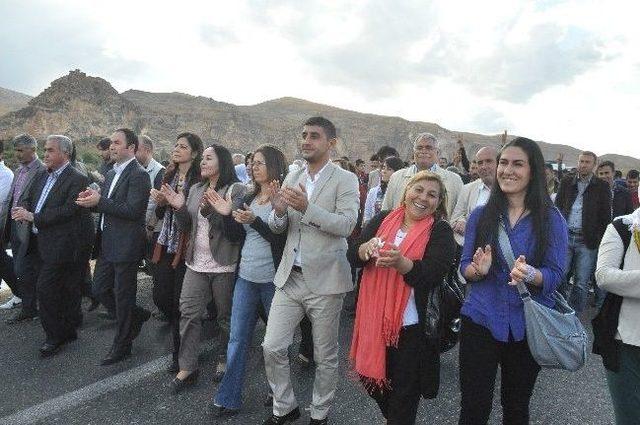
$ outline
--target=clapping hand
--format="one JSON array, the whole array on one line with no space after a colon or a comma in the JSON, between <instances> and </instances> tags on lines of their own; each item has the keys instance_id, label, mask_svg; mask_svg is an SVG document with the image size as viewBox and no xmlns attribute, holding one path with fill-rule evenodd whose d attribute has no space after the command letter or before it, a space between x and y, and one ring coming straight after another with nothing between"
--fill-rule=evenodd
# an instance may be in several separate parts
<instances>
[{"instance_id":1,"label":"clapping hand","mask_svg":"<svg viewBox=\"0 0 640 425\"><path fill-rule=\"evenodd\" d=\"M231 212L232 215L236 222L243 224L251 224L255 221L256 217L254 213L246 203L243 204L244 209L238 209Z\"/></svg>"},{"instance_id":2,"label":"clapping hand","mask_svg":"<svg viewBox=\"0 0 640 425\"><path fill-rule=\"evenodd\" d=\"M359 257L364 261L368 261L373 257L377 256L381 247L384 246L384 242L381 238L373 237L368 241L360 245L358 252Z\"/></svg>"},{"instance_id":3,"label":"clapping hand","mask_svg":"<svg viewBox=\"0 0 640 425\"><path fill-rule=\"evenodd\" d=\"M222 197L213 189L209 189L204 193L204 198L208 203L217 212L221 215L227 216L231 214L232 208L232 202L230 199L230 194L227 195L226 199Z\"/></svg>"},{"instance_id":4,"label":"clapping hand","mask_svg":"<svg viewBox=\"0 0 640 425\"><path fill-rule=\"evenodd\" d=\"M169 184L165 183L161 187L159 199L160 197L164 198L165 202L169 204L173 208L177 210L181 208L185 203L185 198L183 192L177 193Z\"/></svg>"},{"instance_id":5,"label":"clapping hand","mask_svg":"<svg viewBox=\"0 0 640 425\"><path fill-rule=\"evenodd\" d=\"M535 269L531 266L527 264L525 256L520 255L516 260L510 274L511 281L508 284L516 286L519 282L528 283L533 283L533 278L530 276L535 273Z\"/></svg>"},{"instance_id":6,"label":"clapping hand","mask_svg":"<svg viewBox=\"0 0 640 425\"><path fill-rule=\"evenodd\" d=\"M282 196L287 205L300 212L304 214L306 211L308 204L306 189L303 184L299 184L299 188L285 186L281 191Z\"/></svg>"},{"instance_id":7,"label":"clapping hand","mask_svg":"<svg viewBox=\"0 0 640 425\"><path fill-rule=\"evenodd\" d=\"M156 205L161 207L167 205L168 202L163 192L154 188L153 187L150 191L150 198L154 200L156 204Z\"/></svg>"},{"instance_id":8,"label":"clapping hand","mask_svg":"<svg viewBox=\"0 0 640 425\"><path fill-rule=\"evenodd\" d=\"M398 247L392 244L386 249L379 249L379 256L376 261L376 267L387 267L398 268L404 258L400 252Z\"/></svg>"},{"instance_id":9,"label":"clapping hand","mask_svg":"<svg viewBox=\"0 0 640 425\"><path fill-rule=\"evenodd\" d=\"M473 256L471 265L475 268L476 272L481 276L486 276L488 273L492 263L492 251L490 245L485 245L484 249L479 246Z\"/></svg>"},{"instance_id":10,"label":"clapping hand","mask_svg":"<svg viewBox=\"0 0 640 425\"><path fill-rule=\"evenodd\" d=\"M278 216L283 216L287 209L287 205L283 197L281 192L279 182L276 180L274 180L269 183L268 187L269 187L270 198L269 198L273 208Z\"/></svg>"},{"instance_id":11,"label":"clapping hand","mask_svg":"<svg viewBox=\"0 0 640 425\"><path fill-rule=\"evenodd\" d=\"M89 187L87 189L79 193L77 200L75 201L77 205L86 208L91 208L96 206L99 202L101 197L100 193L96 190Z\"/></svg>"}]
</instances>

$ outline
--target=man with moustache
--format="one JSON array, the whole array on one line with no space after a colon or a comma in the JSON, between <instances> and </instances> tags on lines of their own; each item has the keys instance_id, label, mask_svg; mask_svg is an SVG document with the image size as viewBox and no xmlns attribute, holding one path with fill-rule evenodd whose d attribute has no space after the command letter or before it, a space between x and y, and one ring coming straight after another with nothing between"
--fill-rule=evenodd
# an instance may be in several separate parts
<instances>
[{"instance_id":1,"label":"man with moustache","mask_svg":"<svg viewBox=\"0 0 640 425\"><path fill-rule=\"evenodd\" d=\"M301 414L291 385L289 360L287 356L288 347L292 344L295 329L305 314L310 318L313 330L314 357L316 368L309 424L326 425L328 412L336 391L338 375L338 333L340 313L345 293L352 290L350 267L346 257L347 244L346 239L351 233L357 221L359 204L358 181L354 174L344 170L330 161L330 154L337 141L335 125L324 117L312 117L305 122L302 133L301 152L308 165L287 175L282 187L274 198L274 209L269 218L269 225L275 233L288 232L283 256L274 280L276 287L263 344L266 373L273 395L273 415L265 421L264 425L278 425L295 421Z\"/></svg>"},{"instance_id":2,"label":"man with moustache","mask_svg":"<svg viewBox=\"0 0 640 425\"><path fill-rule=\"evenodd\" d=\"M16 171L9 193L4 203L0 220L3 238L10 241L13 259L14 270L17 278L16 287L18 294L22 301L21 311L6 321L9 325L36 318L38 314L36 291L36 281L37 275L33 266L34 262L27 253L30 236L29 224L25 222L12 220L10 210L24 203L36 176L46 168L37 155L37 140L29 134L23 134L13 138L14 155L20 165Z\"/></svg>"},{"instance_id":3,"label":"man with moustache","mask_svg":"<svg viewBox=\"0 0 640 425\"><path fill-rule=\"evenodd\" d=\"M115 131L110 138L111 157L115 162L112 170L108 172L100 192L90 188L81 193L76 201L79 206L93 209L100 214L98 227L101 234L101 245L94 273L95 293L102 304L110 311L115 311L117 320L117 330L111 350L100 364L109 365L122 361L131 354L132 343L139 333L145 321L149 320L150 312L136 305L138 265L144 254L145 244L145 215L151 186L148 174L135 159L139 141L137 135L129 128L122 128Z\"/></svg>"},{"instance_id":4,"label":"man with moustache","mask_svg":"<svg viewBox=\"0 0 640 425\"><path fill-rule=\"evenodd\" d=\"M447 195L447 213L450 218L455 207L458 197L463 185L461 177L457 174L442 168L438 164L439 144L437 139L432 133L421 133L416 136L413 146L415 163L409 167L396 171L390 178L385 196L383 201L382 210L391 210L400 204L404 190L409 179L419 171L427 170L438 174L442 179L446 189Z\"/></svg>"},{"instance_id":5,"label":"man with moustache","mask_svg":"<svg viewBox=\"0 0 640 425\"><path fill-rule=\"evenodd\" d=\"M576 312L580 313L586 308L590 280L595 270L599 245L607 226L611 221L611 192L608 184L594 175L597 158L593 152L585 151L578 156L578 165L576 175L567 175L561 181L555 201L556 205L567 221L569 232L569 248L567 254L567 273L564 281L559 289L565 296L571 306ZM569 285L569 279L573 275L573 285Z\"/></svg>"},{"instance_id":6,"label":"man with moustache","mask_svg":"<svg viewBox=\"0 0 640 425\"><path fill-rule=\"evenodd\" d=\"M93 222L90 212L78 206L75 202L79 193L89 184L89 179L70 165L70 159L73 148L72 142L67 136L51 135L46 140L44 160L47 170L39 173L35 178L24 204L13 209L12 216L14 220L29 223L31 231L28 250L37 270L37 293L39 302L41 323L47 337L40 349L41 357L49 357L57 353L63 345L77 339L77 327L81 324L82 318L81 307L81 288L83 272L90 255L93 236Z\"/></svg>"}]
</instances>

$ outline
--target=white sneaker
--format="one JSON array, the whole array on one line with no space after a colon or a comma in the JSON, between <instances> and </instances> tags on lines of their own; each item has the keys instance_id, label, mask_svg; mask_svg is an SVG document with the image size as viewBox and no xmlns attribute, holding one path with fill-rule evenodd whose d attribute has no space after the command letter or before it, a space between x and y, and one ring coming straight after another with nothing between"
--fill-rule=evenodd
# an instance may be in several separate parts
<instances>
[{"instance_id":1,"label":"white sneaker","mask_svg":"<svg viewBox=\"0 0 640 425\"><path fill-rule=\"evenodd\" d=\"M22 303L22 300L18 297L14 295L10 300L0 306L0 309L12 309L18 306Z\"/></svg>"}]
</instances>

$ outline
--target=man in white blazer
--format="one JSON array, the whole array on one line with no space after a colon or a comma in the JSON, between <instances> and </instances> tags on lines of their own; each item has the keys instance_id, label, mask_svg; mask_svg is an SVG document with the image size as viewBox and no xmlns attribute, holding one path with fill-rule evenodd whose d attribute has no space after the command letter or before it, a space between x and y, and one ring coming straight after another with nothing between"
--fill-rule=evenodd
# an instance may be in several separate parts
<instances>
[{"instance_id":1,"label":"man in white blazer","mask_svg":"<svg viewBox=\"0 0 640 425\"><path fill-rule=\"evenodd\" d=\"M439 155L439 144L437 139L432 133L419 133L415 139L413 147L414 151L414 165L397 171L390 178L383 202L382 210L390 210L398 206L402 200L403 193L409 179L419 171L430 171L439 175L442 179L446 189L447 195L447 212L450 218L463 184L462 180L459 175L455 173L442 168L438 165Z\"/></svg>"},{"instance_id":2,"label":"man in white blazer","mask_svg":"<svg viewBox=\"0 0 640 425\"><path fill-rule=\"evenodd\" d=\"M490 192L495 180L497 165L497 150L493 147L483 147L477 152L475 157L478 169L479 178L463 186L455 208L451 216L450 222L454 231L454 237L458 245L463 246L466 223L471 212L478 206L485 205L489 198Z\"/></svg>"},{"instance_id":3,"label":"man in white blazer","mask_svg":"<svg viewBox=\"0 0 640 425\"><path fill-rule=\"evenodd\" d=\"M311 424L321 425L327 423L327 415L336 390L338 375L338 334L340 314L345 293L352 290L350 267L346 257L347 244L346 239L351 233L357 221L359 202L358 180L355 174L344 170L330 161L330 152L337 142L335 126L324 117L312 117L305 122L302 135L301 152L308 165L289 174L273 199L274 209L269 218L269 226L276 233L287 232L287 239L282 259L275 276L276 292L273 299L263 346L267 378L273 393L273 415L265 421L264 425L277 425L295 421L301 415L291 384L288 348L292 343L296 327L306 313L313 326L314 359L316 368L311 407Z\"/></svg>"}]
</instances>

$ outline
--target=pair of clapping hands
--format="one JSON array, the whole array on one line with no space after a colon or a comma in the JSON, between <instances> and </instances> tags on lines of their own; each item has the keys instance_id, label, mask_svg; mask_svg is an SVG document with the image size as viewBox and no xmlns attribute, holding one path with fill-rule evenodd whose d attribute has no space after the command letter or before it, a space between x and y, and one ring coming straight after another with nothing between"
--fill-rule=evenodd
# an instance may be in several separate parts
<instances>
[{"instance_id":1,"label":"pair of clapping hands","mask_svg":"<svg viewBox=\"0 0 640 425\"><path fill-rule=\"evenodd\" d=\"M186 201L184 193L175 191L169 184L164 183L159 190L155 189L151 189L150 194L151 199L155 201L157 206L164 206L168 205L177 210L183 207ZM229 215L232 210L232 202L230 197L231 193L229 192L224 198L217 193L214 188L209 187L203 195L201 202L201 207L210 206L217 212L222 215Z\"/></svg>"},{"instance_id":2,"label":"pair of clapping hands","mask_svg":"<svg viewBox=\"0 0 640 425\"><path fill-rule=\"evenodd\" d=\"M485 277L488 273L492 263L492 251L490 245L486 245L484 248L478 247L472 259L471 267L474 267L478 274ZM511 280L508 284L514 286L521 282L527 282L532 273L532 266L527 263L524 255L520 255L515 261L514 265L510 273Z\"/></svg>"},{"instance_id":3,"label":"pair of clapping hands","mask_svg":"<svg viewBox=\"0 0 640 425\"><path fill-rule=\"evenodd\" d=\"M395 268L399 270L405 266L406 261L410 261L400 253L399 248L393 244L385 245L385 241L380 238L374 237L368 241L360 245L358 252L359 257L364 261L368 261L374 257L376 267L389 268L387 267Z\"/></svg>"}]
</instances>

